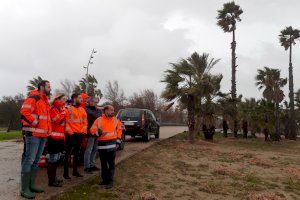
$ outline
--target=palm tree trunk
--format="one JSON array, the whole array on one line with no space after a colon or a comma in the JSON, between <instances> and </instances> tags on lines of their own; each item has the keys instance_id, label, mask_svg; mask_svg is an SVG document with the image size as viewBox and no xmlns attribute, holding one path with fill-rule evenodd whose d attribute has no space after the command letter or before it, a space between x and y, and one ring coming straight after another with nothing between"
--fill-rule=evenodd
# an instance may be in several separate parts
<instances>
[{"instance_id":1,"label":"palm tree trunk","mask_svg":"<svg viewBox=\"0 0 300 200\"><path fill-rule=\"evenodd\" d=\"M274 140L277 141L281 140L280 139L280 129L279 125L280 127L279 120L279 103L276 102L275 105L275 121L276 119L275 124L275 136Z\"/></svg>"},{"instance_id":2,"label":"palm tree trunk","mask_svg":"<svg viewBox=\"0 0 300 200\"><path fill-rule=\"evenodd\" d=\"M293 74L292 57L292 42L290 45L289 66L289 89L290 107L290 122L289 139L296 140L296 134L295 119L294 102L294 91Z\"/></svg>"},{"instance_id":3,"label":"palm tree trunk","mask_svg":"<svg viewBox=\"0 0 300 200\"><path fill-rule=\"evenodd\" d=\"M189 138L192 143L195 139L195 111L194 107L195 109L195 105L194 96L190 94L188 96L188 103L187 107L188 111L188 122L189 134Z\"/></svg>"},{"instance_id":4,"label":"palm tree trunk","mask_svg":"<svg viewBox=\"0 0 300 200\"><path fill-rule=\"evenodd\" d=\"M235 34L235 30L233 30L233 36L231 45L232 53L232 78L231 83L232 83L231 87L231 91L232 99L236 99L236 52L235 54L236 47Z\"/></svg>"},{"instance_id":5,"label":"palm tree trunk","mask_svg":"<svg viewBox=\"0 0 300 200\"><path fill-rule=\"evenodd\" d=\"M236 49L235 32L235 28L234 26L233 32L232 43L231 42L232 56L232 76L231 85L231 95L234 102L234 106L235 112L237 108L236 107L236 74L236 55L235 51ZM234 131L234 137L237 137L237 121L236 116L235 114L233 121L234 119L234 128L233 133ZM233 25L235 26L235 24Z\"/></svg>"}]
</instances>

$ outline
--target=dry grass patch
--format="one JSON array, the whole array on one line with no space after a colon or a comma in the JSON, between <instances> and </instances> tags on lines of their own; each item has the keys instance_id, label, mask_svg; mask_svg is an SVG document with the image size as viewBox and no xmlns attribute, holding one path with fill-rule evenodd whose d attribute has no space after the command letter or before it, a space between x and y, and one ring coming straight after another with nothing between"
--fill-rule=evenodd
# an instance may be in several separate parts
<instances>
[{"instance_id":1,"label":"dry grass patch","mask_svg":"<svg viewBox=\"0 0 300 200\"><path fill-rule=\"evenodd\" d=\"M299 176L300 170L297 163L300 163L300 158L296 156L300 149L300 142L295 142L283 141L282 144L274 144L266 143L260 139L220 139L216 142L209 142L200 140L194 143L189 143L185 133L173 138L162 142L133 157L117 166L116 173L116 185L114 189L110 191L99 189L95 190L88 186L82 187L76 192L68 193L68 198L61 198L61 200L74 199L84 199L95 200L99 197L106 197L102 199L139 200L167 200L230 199L269 200L300 199L300 181Z\"/></svg>"},{"instance_id":2,"label":"dry grass patch","mask_svg":"<svg viewBox=\"0 0 300 200\"><path fill-rule=\"evenodd\" d=\"M212 173L217 175L232 176L237 177L235 176L240 176L242 175L239 171L231 169L227 167L219 167L215 169L215 171L214 169Z\"/></svg>"},{"instance_id":3,"label":"dry grass patch","mask_svg":"<svg viewBox=\"0 0 300 200\"><path fill-rule=\"evenodd\" d=\"M248 195L246 198L248 200L287 200L287 199L284 194L278 193L267 193L269 192L259 193L253 192L249 194Z\"/></svg>"}]
</instances>

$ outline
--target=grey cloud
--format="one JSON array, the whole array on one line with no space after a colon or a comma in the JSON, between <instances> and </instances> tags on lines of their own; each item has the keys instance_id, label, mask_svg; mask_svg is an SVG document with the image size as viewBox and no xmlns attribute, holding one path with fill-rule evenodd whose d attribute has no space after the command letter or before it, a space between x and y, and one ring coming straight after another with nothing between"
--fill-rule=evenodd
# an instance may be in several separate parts
<instances>
[{"instance_id":1,"label":"grey cloud","mask_svg":"<svg viewBox=\"0 0 300 200\"><path fill-rule=\"evenodd\" d=\"M28 80L35 76L39 75L50 80L55 88L59 87L59 81L66 78L77 81L85 74L82 66L86 64L90 52L93 47L98 50L90 70L98 79L102 90L107 80L119 80L121 86L127 94L147 88L152 88L159 94L164 86L160 81L169 62L174 62L187 56L194 51L210 53L213 57L223 59L216 67L215 72L223 74L222 91L230 91L230 49L231 35L223 33L221 29L216 26L216 10L222 7L223 0L204 1L194 0L187 1L177 0L152 1L148 0L124 0L120 1L112 0L52 0L47 1L29 0L25 1L17 0L1 1L0 6L1 17L0 24L3 28L0 34L1 45L0 50L0 96L7 95L12 95L19 92L25 93ZM287 25L297 26L299 2L295 0L290 0L288 4L283 1L256 0L250 1L240 0L236 2L245 10L242 16L242 22L238 24L237 37L238 73L237 71L238 91L248 97L252 96L259 97L260 93L254 85L254 78L257 68L265 65L280 68L284 76L287 76L288 56L278 42L279 31ZM297 89L300 83L299 79L300 73L300 44L294 47L295 84Z\"/></svg>"}]
</instances>

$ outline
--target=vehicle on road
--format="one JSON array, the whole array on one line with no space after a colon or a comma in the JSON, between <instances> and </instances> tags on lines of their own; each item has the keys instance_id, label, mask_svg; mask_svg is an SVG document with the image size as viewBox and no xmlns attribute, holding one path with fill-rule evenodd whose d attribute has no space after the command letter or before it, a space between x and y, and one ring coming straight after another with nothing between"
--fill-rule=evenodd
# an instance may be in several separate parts
<instances>
[{"instance_id":1,"label":"vehicle on road","mask_svg":"<svg viewBox=\"0 0 300 200\"><path fill-rule=\"evenodd\" d=\"M151 139L151 135L155 135L155 138L159 139L160 131L160 126L158 120L153 113L153 112L147 109L131 108L120 109L117 115L117 118L121 120L125 128L124 133L126 134L124 135L129 135L132 137L141 136L144 141L147 142Z\"/></svg>"}]
</instances>

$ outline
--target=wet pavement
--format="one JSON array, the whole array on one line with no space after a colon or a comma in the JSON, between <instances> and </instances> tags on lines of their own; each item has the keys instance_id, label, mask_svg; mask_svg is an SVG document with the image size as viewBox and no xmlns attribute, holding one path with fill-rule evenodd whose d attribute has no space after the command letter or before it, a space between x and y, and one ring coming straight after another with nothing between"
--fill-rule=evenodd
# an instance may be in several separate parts
<instances>
[{"instance_id":1,"label":"wet pavement","mask_svg":"<svg viewBox=\"0 0 300 200\"><path fill-rule=\"evenodd\" d=\"M19 196L20 185L20 164L21 156L23 149L23 144L22 140L6 141L0 142L0 200L24 199ZM45 168L40 168L39 171L38 183L44 187L45 193L37 195L37 199L48 199L57 195L57 194L72 190L73 187L84 183L84 182L97 176L99 176L99 172L95 172L92 174L87 174L83 172L83 168L84 167L80 166L79 171L85 177L81 178L71 177L71 180L64 180L64 185L62 188L58 188L48 187L47 183L48 183L47 173ZM131 139L126 139L125 149L117 153L116 163L119 163L124 160L149 147L159 140L153 138L149 143L143 142L138 138L133 140ZM161 127L160 132L160 140L168 138L186 130L187 130L187 127L173 126L167 126L165 127ZM58 177L62 178L63 171L62 166L58 169ZM99 159L97 159L97 166L99 166Z\"/></svg>"}]
</instances>

